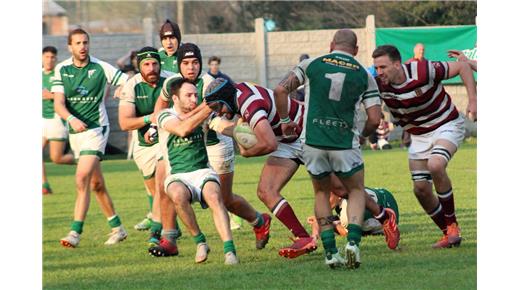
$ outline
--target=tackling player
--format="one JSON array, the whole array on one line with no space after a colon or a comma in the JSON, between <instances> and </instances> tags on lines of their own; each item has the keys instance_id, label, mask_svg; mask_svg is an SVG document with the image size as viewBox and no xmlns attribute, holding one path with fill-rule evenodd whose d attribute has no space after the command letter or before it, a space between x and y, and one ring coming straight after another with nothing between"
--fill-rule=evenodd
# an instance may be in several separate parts
<instances>
[{"instance_id":1,"label":"tackling player","mask_svg":"<svg viewBox=\"0 0 520 290\"><path fill-rule=\"evenodd\" d=\"M57 164L74 164L74 156L71 154L64 154L68 135L64 120L60 118L58 114L55 113L54 106L54 96L51 92L52 83L51 79L54 74L54 69L56 65L57 57L57 49L52 46L45 46L42 51L42 110L43 124L42 151L48 143L49 145L49 152L51 161ZM42 162L42 180L43 178L42 191L43 194L51 194L52 191L46 175L44 162Z\"/></svg>"},{"instance_id":2,"label":"tackling player","mask_svg":"<svg viewBox=\"0 0 520 290\"><path fill-rule=\"evenodd\" d=\"M124 84L128 76L109 64L89 55L90 38L86 31L78 28L70 32L68 36L68 46L72 57L62 62L56 66L52 89L54 96L54 104L56 113L68 123L71 147L77 161L76 180L76 186L77 194L74 212L74 220L71 226L71 232L59 242L66 247L78 247L90 201L90 190L93 190L103 213L107 217L108 223L112 230L105 245L113 245L125 239L127 234L115 210L111 199L106 188L100 164L108 140L109 128L108 117L104 103L106 88L109 84L115 86Z\"/></svg>"},{"instance_id":3,"label":"tackling player","mask_svg":"<svg viewBox=\"0 0 520 290\"><path fill-rule=\"evenodd\" d=\"M234 147L232 138L217 133L213 130L207 131L206 146L208 156L211 167L217 172L220 180L221 192L227 209L234 214L248 221L251 225L255 234L257 249L263 249L269 240L269 233L271 218L268 214L261 214L257 211L242 197L233 193L232 189L234 173ZM166 80L160 97L157 101L155 111L168 107L171 97L171 83L180 77L184 78L196 84L199 98L198 103L202 102L203 93L208 85L213 79L210 75L205 73L201 76L202 70L202 60L199 48L194 44L190 43L186 43L179 48L178 55L178 63L180 74L170 77ZM161 207L171 207L171 202L166 201ZM167 213L163 212L163 226Z\"/></svg>"},{"instance_id":4,"label":"tackling player","mask_svg":"<svg viewBox=\"0 0 520 290\"><path fill-rule=\"evenodd\" d=\"M208 166L208 158L202 124L212 111L204 102L197 107L198 99L197 88L187 79L180 78L171 82L171 92L174 104L173 109L166 109L160 112L157 118L159 127L159 134L161 149L166 161L167 175L164 183L166 195L174 204L178 214L192 236L197 246L195 261L199 263L206 261L209 251L205 236L201 231L190 203L199 202L203 209L209 207L212 212L214 222L218 232L224 244L225 264L229 265L238 264L236 252L232 237L228 216L220 190L219 178L216 172ZM160 240L160 247L150 248L150 253L157 256L178 254L174 237L166 235Z\"/></svg>"},{"instance_id":5,"label":"tackling player","mask_svg":"<svg viewBox=\"0 0 520 290\"><path fill-rule=\"evenodd\" d=\"M452 183L446 171L448 164L462 142L465 134L464 119L452 102L450 97L444 89L441 81L459 75L463 81L468 93L467 117L476 119L477 107L477 97L475 81L470 65L466 62L455 62L419 61L402 65L401 56L397 48L391 45L383 45L375 49L372 55L377 73L377 83L381 92L381 96L397 123L410 133L412 142L408 150L409 168L412 176L414 192L420 204L442 232L443 235L439 241L433 244L433 248L447 248L460 245L462 239L456 217ZM432 192L432 181L435 188L437 195Z\"/></svg>"}]
</instances>

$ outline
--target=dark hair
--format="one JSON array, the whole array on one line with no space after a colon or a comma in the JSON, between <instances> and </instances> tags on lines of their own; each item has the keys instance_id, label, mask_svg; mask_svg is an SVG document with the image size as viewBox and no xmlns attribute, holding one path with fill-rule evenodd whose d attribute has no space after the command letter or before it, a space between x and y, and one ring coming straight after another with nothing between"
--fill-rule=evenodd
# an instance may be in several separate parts
<instances>
[{"instance_id":1,"label":"dark hair","mask_svg":"<svg viewBox=\"0 0 520 290\"><path fill-rule=\"evenodd\" d=\"M78 28L69 32L68 39L68 44L71 45L72 43L72 36L78 34L82 34L86 35L88 40L89 40L89 36L87 32L84 30L80 28Z\"/></svg>"},{"instance_id":2,"label":"dark hair","mask_svg":"<svg viewBox=\"0 0 520 290\"><path fill-rule=\"evenodd\" d=\"M309 59L310 57L308 54L304 53L305 54L301 54L299 58L299 60L300 62L306 59Z\"/></svg>"},{"instance_id":3,"label":"dark hair","mask_svg":"<svg viewBox=\"0 0 520 290\"><path fill-rule=\"evenodd\" d=\"M48 52L53 53L51 54L57 55L57 51L56 47L52 46L45 46L42 50L42 54Z\"/></svg>"},{"instance_id":4,"label":"dark hair","mask_svg":"<svg viewBox=\"0 0 520 290\"><path fill-rule=\"evenodd\" d=\"M401 56L399 51L395 46L391 45L382 45L378 47L377 47L372 54L372 58L376 58L382 56L387 55L391 61L402 61Z\"/></svg>"},{"instance_id":5,"label":"dark hair","mask_svg":"<svg viewBox=\"0 0 520 290\"><path fill-rule=\"evenodd\" d=\"M221 63L221 59L217 56L211 56L208 60L208 65L213 61L217 61L218 65L219 64Z\"/></svg>"},{"instance_id":6,"label":"dark hair","mask_svg":"<svg viewBox=\"0 0 520 290\"><path fill-rule=\"evenodd\" d=\"M188 83L194 85L196 85L195 84L187 79L180 77L176 79L175 79L171 82L170 87L171 96L175 95L179 96L179 92L181 88L184 83Z\"/></svg>"}]
</instances>

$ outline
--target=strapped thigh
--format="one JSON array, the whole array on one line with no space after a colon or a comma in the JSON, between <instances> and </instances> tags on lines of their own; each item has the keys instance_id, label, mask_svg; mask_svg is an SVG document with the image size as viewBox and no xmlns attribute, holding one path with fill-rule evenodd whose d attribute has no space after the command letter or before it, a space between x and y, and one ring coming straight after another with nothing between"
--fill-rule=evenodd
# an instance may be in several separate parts
<instances>
[{"instance_id":1,"label":"strapped thigh","mask_svg":"<svg viewBox=\"0 0 520 290\"><path fill-rule=\"evenodd\" d=\"M434 145L433 150L432 148L431 155L434 156L439 156L445 159L447 163L451 160L452 156L450 152L444 147L441 145Z\"/></svg>"},{"instance_id":2,"label":"strapped thigh","mask_svg":"<svg viewBox=\"0 0 520 290\"><path fill-rule=\"evenodd\" d=\"M426 170L413 170L415 171L411 171L411 175L412 179L414 182L421 181L426 181L431 183L432 181L432 177L430 172Z\"/></svg>"}]
</instances>

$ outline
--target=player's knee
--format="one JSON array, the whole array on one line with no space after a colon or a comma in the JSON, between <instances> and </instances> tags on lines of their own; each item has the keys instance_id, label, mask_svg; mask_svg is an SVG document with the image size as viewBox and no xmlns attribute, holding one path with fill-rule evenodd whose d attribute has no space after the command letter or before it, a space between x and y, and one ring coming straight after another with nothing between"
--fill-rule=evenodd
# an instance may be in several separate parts
<instances>
[{"instance_id":1,"label":"player's knee","mask_svg":"<svg viewBox=\"0 0 520 290\"><path fill-rule=\"evenodd\" d=\"M222 196L224 204L225 205L227 209L232 209L234 206L234 195L232 194L230 195L224 195Z\"/></svg>"},{"instance_id":2,"label":"player's knee","mask_svg":"<svg viewBox=\"0 0 520 290\"><path fill-rule=\"evenodd\" d=\"M219 203L220 202L220 198L219 194L215 191L208 191L204 193L204 199L208 205L215 205Z\"/></svg>"},{"instance_id":3,"label":"player's knee","mask_svg":"<svg viewBox=\"0 0 520 290\"><path fill-rule=\"evenodd\" d=\"M447 161L443 158L432 156L428 161L427 165L428 169L433 176L436 176L444 174L446 169Z\"/></svg>"},{"instance_id":4,"label":"player's knee","mask_svg":"<svg viewBox=\"0 0 520 290\"><path fill-rule=\"evenodd\" d=\"M168 187L168 190L167 194L175 204L179 205L183 205L189 202L189 197L182 186L177 184L173 184Z\"/></svg>"},{"instance_id":5,"label":"player's knee","mask_svg":"<svg viewBox=\"0 0 520 290\"><path fill-rule=\"evenodd\" d=\"M265 203L267 201L275 195L275 194L274 190L267 185L259 185L257 191L257 195L260 200Z\"/></svg>"},{"instance_id":6,"label":"player's knee","mask_svg":"<svg viewBox=\"0 0 520 290\"><path fill-rule=\"evenodd\" d=\"M97 194L105 193L106 191L104 182L99 180L92 180L90 186L91 186L91 190L95 192Z\"/></svg>"},{"instance_id":7,"label":"player's knee","mask_svg":"<svg viewBox=\"0 0 520 290\"><path fill-rule=\"evenodd\" d=\"M431 184L428 182L414 182L414 193L418 198L424 197L430 194L430 192Z\"/></svg>"},{"instance_id":8,"label":"player's knee","mask_svg":"<svg viewBox=\"0 0 520 290\"><path fill-rule=\"evenodd\" d=\"M85 187L88 185L88 181L89 175L87 172L77 172L75 177L76 181L76 186L80 188Z\"/></svg>"},{"instance_id":9,"label":"player's knee","mask_svg":"<svg viewBox=\"0 0 520 290\"><path fill-rule=\"evenodd\" d=\"M61 159L61 155L56 153L51 153L50 156L51 161L56 164L60 164Z\"/></svg>"}]
</instances>

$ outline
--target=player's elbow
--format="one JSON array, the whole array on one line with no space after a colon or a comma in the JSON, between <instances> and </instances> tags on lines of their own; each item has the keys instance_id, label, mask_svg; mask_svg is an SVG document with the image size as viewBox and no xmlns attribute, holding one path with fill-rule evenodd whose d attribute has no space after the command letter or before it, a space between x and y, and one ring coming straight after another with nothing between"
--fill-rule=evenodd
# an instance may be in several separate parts
<instances>
[{"instance_id":1,"label":"player's elbow","mask_svg":"<svg viewBox=\"0 0 520 290\"><path fill-rule=\"evenodd\" d=\"M120 121L119 123L120 127L120 129L124 131L128 131L132 129L124 122Z\"/></svg>"},{"instance_id":2,"label":"player's elbow","mask_svg":"<svg viewBox=\"0 0 520 290\"><path fill-rule=\"evenodd\" d=\"M275 89L274 92L275 96L286 95L289 93L286 88L285 88L282 86L278 85Z\"/></svg>"},{"instance_id":3,"label":"player's elbow","mask_svg":"<svg viewBox=\"0 0 520 290\"><path fill-rule=\"evenodd\" d=\"M270 139L265 143L265 147L266 154L271 153L277 150L278 144L278 142L274 139Z\"/></svg>"}]
</instances>

